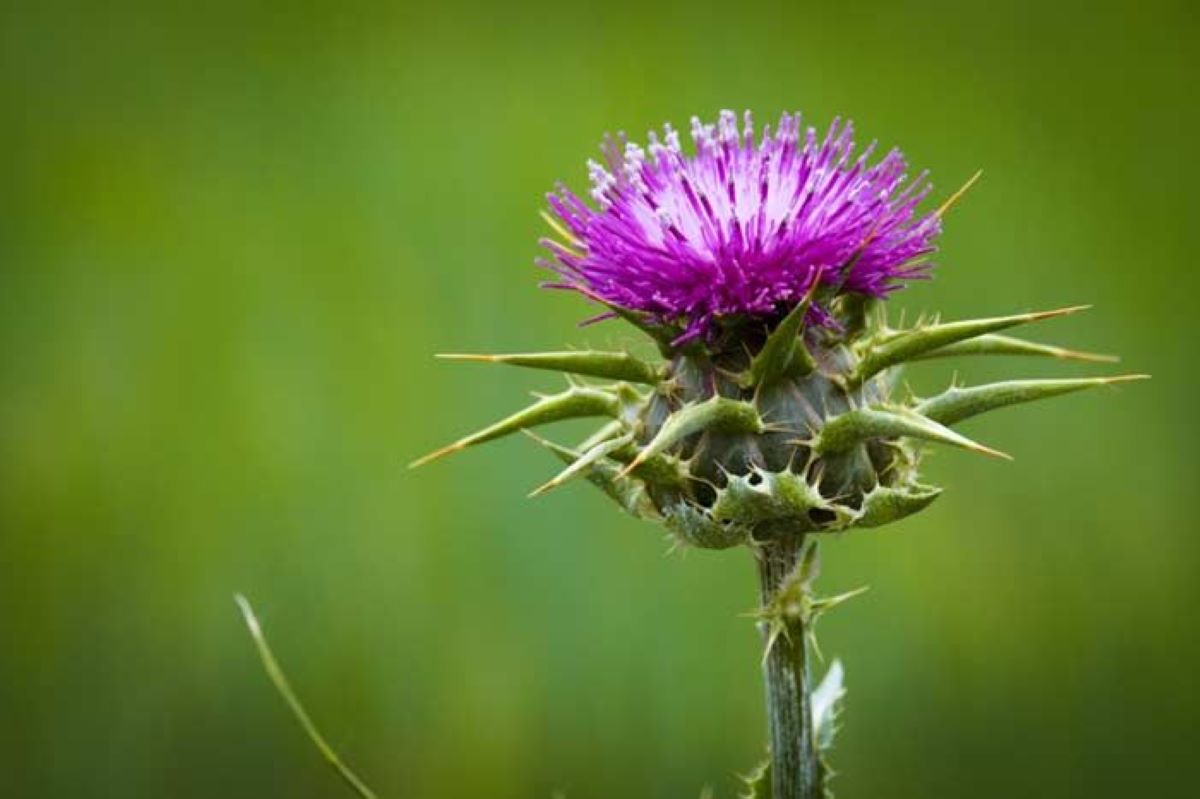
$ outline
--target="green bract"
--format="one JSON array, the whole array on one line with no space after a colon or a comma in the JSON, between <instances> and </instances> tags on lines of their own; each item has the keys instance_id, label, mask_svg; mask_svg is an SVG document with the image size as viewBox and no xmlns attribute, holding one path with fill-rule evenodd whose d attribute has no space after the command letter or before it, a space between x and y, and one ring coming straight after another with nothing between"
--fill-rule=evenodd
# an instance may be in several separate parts
<instances>
[{"instance_id":1,"label":"green bract","mask_svg":"<svg viewBox=\"0 0 1200 799\"><path fill-rule=\"evenodd\" d=\"M1109 358L1016 339L999 331L1077 312L1086 306L958 322L921 322L908 329L891 329L863 296L814 297L812 293L783 316L769 320L730 320L711 338L674 347L668 334L631 311L619 314L653 337L664 359L653 364L624 352L580 351L500 355L449 355L445 358L508 364L568 373L571 386L421 459L413 465L515 432L566 418L599 417L608 420L592 435L573 448L532 436L566 464L563 470L532 493L540 494L582 476L633 515L661 522L684 544L716 549L860 527L878 527L926 508L941 491L920 481L918 465L927 444L949 445L992 456L1009 457L950 429L962 420L999 407L1144 377L1139 375L1053 380L1018 380L971 387L954 386L929 399L896 396L900 370L909 362L961 355L1025 355L1094 362ZM834 314L814 325L813 299Z\"/></svg>"}]
</instances>

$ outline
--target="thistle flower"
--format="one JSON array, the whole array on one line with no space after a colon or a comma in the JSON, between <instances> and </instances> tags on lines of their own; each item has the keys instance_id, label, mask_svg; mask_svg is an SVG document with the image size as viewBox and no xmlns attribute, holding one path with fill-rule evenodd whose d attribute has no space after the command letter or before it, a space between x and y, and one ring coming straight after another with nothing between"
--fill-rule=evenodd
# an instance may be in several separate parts
<instances>
[{"instance_id":1,"label":"thistle flower","mask_svg":"<svg viewBox=\"0 0 1200 799\"><path fill-rule=\"evenodd\" d=\"M555 260L542 262L560 273L562 281L550 285L575 289L610 304L649 313L662 323L683 325L685 338L711 331L717 320L742 316L768 316L794 305L816 281L832 289L835 295L846 291L880 298L929 267L921 259L931 253L941 224L937 212L919 216L915 210L930 190L925 171L909 181L904 157L894 148L873 165L874 142L855 158L852 124L835 121L822 140L811 126L801 134L799 115L783 114L774 133L766 125L757 140L749 111L740 130L734 112L723 111L716 126L692 118L693 155L684 154L676 130L666 124L662 141L651 131L647 150L623 137L606 141L606 164L589 162L594 209L564 186L548 197L563 238L542 241Z\"/></svg>"},{"instance_id":2,"label":"thistle flower","mask_svg":"<svg viewBox=\"0 0 1200 799\"><path fill-rule=\"evenodd\" d=\"M855 158L851 125L835 122L821 141L789 114L756 139L748 114L739 133L735 116L726 110L715 127L693 120L694 154L685 154L669 125L661 142L650 133L648 153L621 138L605 142L607 166L591 163L591 204L561 186L549 199L556 238L543 240L560 280L550 285L578 291L651 336L664 358L652 363L625 352L579 351L521 354L443 356L562 371L570 375L568 388L417 461L421 463L502 436L566 418L601 417L608 421L584 441L569 447L533 436L566 466L532 493L539 494L581 477L596 485L628 512L663 524L681 544L718 549L744 545L752 549L760 572L771 760L756 779L776 799L814 799L828 792L824 752L831 743L836 706L811 701L806 648L816 616L848 597L817 598L812 594L819 534L884 525L925 509L941 492L919 479L924 447L938 443L1007 459L951 428L967 418L1005 406L1145 377L1141 375L1047 380L1017 380L949 389L931 398L897 397L898 374L905 364L946 357L1016 355L1099 362L1115 359L1014 338L1001 331L1074 313L1087 306L953 322L925 318L907 329L889 326L880 301L905 281L925 274L944 212L966 187L932 212L917 212L931 189L924 172L909 181L903 157L894 149L872 165L873 144ZM819 696L841 697L840 669Z\"/></svg>"}]
</instances>

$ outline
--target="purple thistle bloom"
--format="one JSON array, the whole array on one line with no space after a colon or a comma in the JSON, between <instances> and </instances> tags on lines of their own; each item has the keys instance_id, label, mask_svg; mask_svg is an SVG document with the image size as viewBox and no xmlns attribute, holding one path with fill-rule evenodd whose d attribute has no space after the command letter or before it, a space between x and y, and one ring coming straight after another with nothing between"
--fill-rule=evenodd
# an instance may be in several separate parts
<instances>
[{"instance_id":1,"label":"purple thistle bloom","mask_svg":"<svg viewBox=\"0 0 1200 799\"><path fill-rule=\"evenodd\" d=\"M563 241L543 239L554 261L539 260L563 278L549 286L572 289L612 306L644 312L662 322L682 327L685 340L709 332L717 319L729 316L769 318L793 306L817 280L837 292L882 297L906 280L923 275L941 223L938 211L918 217L915 209L931 189L924 171L907 184L905 157L895 148L871 166L874 142L853 161L853 125L835 120L822 141L810 126L801 140L800 115L783 114L774 135L764 126L756 144L749 111L740 132L733 111L722 111L716 127L692 118L693 156L683 153L676 130L666 124L662 141L651 131L647 150L622 137L605 139L606 164L588 162L595 209L561 184L547 197Z\"/></svg>"}]
</instances>

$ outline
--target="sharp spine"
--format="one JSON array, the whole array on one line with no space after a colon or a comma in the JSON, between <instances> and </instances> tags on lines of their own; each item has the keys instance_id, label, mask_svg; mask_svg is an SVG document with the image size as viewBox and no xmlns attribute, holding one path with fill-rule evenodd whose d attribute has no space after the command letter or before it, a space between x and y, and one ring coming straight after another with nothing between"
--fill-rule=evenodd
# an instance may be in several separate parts
<instances>
[{"instance_id":1,"label":"sharp spine","mask_svg":"<svg viewBox=\"0 0 1200 799\"><path fill-rule=\"evenodd\" d=\"M1096 387L1146 379L1149 375L1132 374L1111 377L1065 379L1046 379L1005 381L964 388L952 387L938 396L920 402L915 408L916 412L945 425L952 425L971 417L1003 407L1061 395Z\"/></svg>"},{"instance_id":2,"label":"sharp spine","mask_svg":"<svg viewBox=\"0 0 1200 799\"><path fill-rule=\"evenodd\" d=\"M882 370L952 344L982 335L1033 322L1073 314L1091 307L1083 305L1047 311L1001 317L930 324L908 330L891 332L870 342L858 366L847 381L850 386L856 386Z\"/></svg>"},{"instance_id":3,"label":"sharp spine","mask_svg":"<svg viewBox=\"0 0 1200 799\"><path fill-rule=\"evenodd\" d=\"M621 380L657 386L663 376L660 370L625 352L585 351L499 354L440 354L435 357L450 360L499 363L538 369L552 370L590 377Z\"/></svg>"},{"instance_id":4,"label":"sharp spine","mask_svg":"<svg viewBox=\"0 0 1200 799\"><path fill-rule=\"evenodd\" d=\"M786 376L800 376L809 374L816 368L816 364L804 344L802 334L805 321L819 281L814 281L812 286L805 295L770 334L760 351L756 354L747 370L738 377L739 384L744 388L764 386Z\"/></svg>"},{"instance_id":5,"label":"sharp spine","mask_svg":"<svg viewBox=\"0 0 1200 799\"><path fill-rule=\"evenodd\" d=\"M660 515L647 495L644 487L640 482L619 476L617 466L601 458L586 469L585 478L618 504L628 513L637 518L659 519ZM548 450L568 466L578 460L580 453L541 437L529 430L523 430L526 435Z\"/></svg>"},{"instance_id":6,"label":"sharp spine","mask_svg":"<svg viewBox=\"0 0 1200 799\"><path fill-rule=\"evenodd\" d=\"M553 478L532 491L528 496L532 499L562 485L581 474L587 469L616 450L632 442L633 436L627 435L601 442L583 452L561 472Z\"/></svg>"},{"instance_id":7,"label":"sharp spine","mask_svg":"<svg viewBox=\"0 0 1200 799\"><path fill-rule=\"evenodd\" d=\"M907 408L895 407L865 407L846 412L829 420L812 443L813 449L820 454L834 454L847 451L872 438L908 437L946 444L992 456L1012 460L1007 454L985 446L963 436L935 421Z\"/></svg>"},{"instance_id":8,"label":"sharp spine","mask_svg":"<svg viewBox=\"0 0 1200 799\"><path fill-rule=\"evenodd\" d=\"M708 429L730 432L762 433L765 426L755 407L750 403L715 395L708 400L682 408L671 415L653 438L621 472L622 477L627 475L653 456L661 454L674 444L695 433Z\"/></svg>"},{"instance_id":9,"label":"sharp spine","mask_svg":"<svg viewBox=\"0 0 1200 799\"><path fill-rule=\"evenodd\" d=\"M412 462L408 467L415 468L471 446L499 438L523 429L565 419L596 416L616 416L620 410L620 401L610 392L589 388L573 387L561 393L542 397L532 405L506 418Z\"/></svg>"},{"instance_id":10,"label":"sharp spine","mask_svg":"<svg viewBox=\"0 0 1200 799\"><path fill-rule=\"evenodd\" d=\"M1034 342L1000 334L985 334L930 351L909 359L910 361L927 360L948 357L978 355L995 355L1049 357L1063 360L1096 363L1116 363L1120 360L1118 356L1071 350L1056 346Z\"/></svg>"}]
</instances>

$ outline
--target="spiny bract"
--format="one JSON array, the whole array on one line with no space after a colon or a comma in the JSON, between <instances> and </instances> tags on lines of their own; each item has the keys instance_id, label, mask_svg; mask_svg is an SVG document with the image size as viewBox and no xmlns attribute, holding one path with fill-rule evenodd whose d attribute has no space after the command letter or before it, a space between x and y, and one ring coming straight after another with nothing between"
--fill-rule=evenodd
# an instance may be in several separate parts
<instances>
[{"instance_id":1,"label":"spiny bract","mask_svg":"<svg viewBox=\"0 0 1200 799\"><path fill-rule=\"evenodd\" d=\"M957 433L949 426L995 408L1143 376L1010 381L968 388L953 387L929 400L896 396L899 371L907 362L961 355L1029 355L1088 361L1113 359L1012 338L1001 330L1075 312L1083 307L957 322L924 321L904 330L888 327L878 301L903 280L923 273L946 206L920 217L914 209L929 190L922 174L901 192L906 165L897 150L870 167L871 148L854 161L851 127L835 124L822 142L810 128L801 140L798 117L784 115L773 138L765 129L757 146L748 115L741 135L730 112L715 127L692 121L696 154L687 157L668 126L665 146L652 137L651 158L627 142L623 155L609 143L609 169L592 164L594 208L561 187L550 199L558 239L545 242L564 281L552 285L576 289L651 336L663 358L652 363L625 352L577 351L504 355L443 356L555 370L570 374L570 387L420 460L418 464L466 447L550 422L574 417L603 417L610 420L579 445L568 448L534 436L567 465L535 495L584 476L633 515L662 521L683 543L714 549L816 532L879 526L924 509L941 491L919 481L918 468L923 445L934 442L1007 458Z\"/></svg>"}]
</instances>

